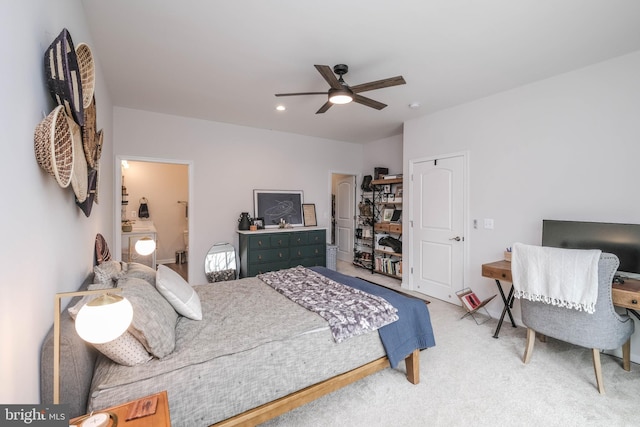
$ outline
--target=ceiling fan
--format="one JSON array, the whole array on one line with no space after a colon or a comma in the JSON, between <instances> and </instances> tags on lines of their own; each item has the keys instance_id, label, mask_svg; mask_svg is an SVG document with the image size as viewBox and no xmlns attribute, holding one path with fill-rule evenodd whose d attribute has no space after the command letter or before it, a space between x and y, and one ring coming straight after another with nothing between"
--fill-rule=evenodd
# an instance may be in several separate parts
<instances>
[{"instance_id":1,"label":"ceiling fan","mask_svg":"<svg viewBox=\"0 0 640 427\"><path fill-rule=\"evenodd\" d=\"M338 64L333 67L333 71L328 65L315 65L316 68L330 86L329 90L324 92L281 93L274 95L278 97L287 96L312 95L328 95L328 100L315 114L325 113L333 104L345 104L353 101L366 106L380 110L386 107L387 105L358 94L362 92L379 89L392 86L407 84L402 76L398 76L353 86L349 86L343 79L343 75L348 72L348 66L344 64ZM335 78L337 74L340 78Z\"/></svg>"}]
</instances>

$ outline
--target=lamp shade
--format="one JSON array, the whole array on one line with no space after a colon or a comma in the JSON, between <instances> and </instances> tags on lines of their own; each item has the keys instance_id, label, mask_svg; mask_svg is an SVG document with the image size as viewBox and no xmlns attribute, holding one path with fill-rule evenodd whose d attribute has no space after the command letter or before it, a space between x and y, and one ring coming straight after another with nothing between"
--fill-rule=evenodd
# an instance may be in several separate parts
<instances>
[{"instance_id":1,"label":"lamp shade","mask_svg":"<svg viewBox=\"0 0 640 427\"><path fill-rule=\"evenodd\" d=\"M149 255L154 252L156 248L156 244L154 240L149 237L143 237L135 243L135 249L137 253L143 256Z\"/></svg>"},{"instance_id":2,"label":"lamp shade","mask_svg":"<svg viewBox=\"0 0 640 427\"><path fill-rule=\"evenodd\" d=\"M101 344L114 340L125 332L131 323L133 318L133 309L131 303L125 298L118 295L104 294L84 305L77 314L75 322L76 331L81 338L86 341L95 344Z\"/></svg>"},{"instance_id":3,"label":"lamp shade","mask_svg":"<svg viewBox=\"0 0 640 427\"><path fill-rule=\"evenodd\" d=\"M329 101L334 104L346 104L352 102L353 98L353 92L347 88L337 89L329 89Z\"/></svg>"}]
</instances>

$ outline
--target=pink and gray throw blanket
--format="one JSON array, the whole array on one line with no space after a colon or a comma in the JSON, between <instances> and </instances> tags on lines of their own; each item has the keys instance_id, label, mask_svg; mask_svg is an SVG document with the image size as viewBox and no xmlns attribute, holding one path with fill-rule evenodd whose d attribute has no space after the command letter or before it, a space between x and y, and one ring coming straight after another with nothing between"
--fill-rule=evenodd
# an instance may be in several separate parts
<instances>
[{"instance_id":1,"label":"pink and gray throw blanket","mask_svg":"<svg viewBox=\"0 0 640 427\"><path fill-rule=\"evenodd\" d=\"M366 333L375 330L398 320L397 310L384 299L339 283L304 267L299 266L293 268L261 274L257 277L283 295L305 308L318 314L323 318L328 321L330 329L336 342L341 342L348 338Z\"/></svg>"}]
</instances>

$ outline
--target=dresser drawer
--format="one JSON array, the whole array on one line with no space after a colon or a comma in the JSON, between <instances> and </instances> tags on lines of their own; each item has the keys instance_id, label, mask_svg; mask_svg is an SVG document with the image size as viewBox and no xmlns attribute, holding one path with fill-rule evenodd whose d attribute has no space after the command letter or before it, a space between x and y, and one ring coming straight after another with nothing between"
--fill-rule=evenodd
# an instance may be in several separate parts
<instances>
[{"instance_id":1,"label":"dresser drawer","mask_svg":"<svg viewBox=\"0 0 640 427\"><path fill-rule=\"evenodd\" d=\"M308 246L292 247L290 253L292 259L309 258L316 258L321 256L325 253L326 249L324 245L306 245Z\"/></svg>"},{"instance_id":2,"label":"dresser drawer","mask_svg":"<svg viewBox=\"0 0 640 427\"><path fill-rule=\"evenodd\" d=\"M323 230L318 230L314 231L311 231L306 233L304 233L308 235L308 243L311 244L326 244L326 232Z\"/></svg>"},{"instance_id":3,"label":"dresser drawer","mask_svg":"<svg viewBox=\"0 0 640 427\"><path fill-rule=\"evenodd\" d=\"M271 238L268 234L263 236L251 236L247 237L247 245L249 249L267 249L271 247L271 243L270 242Z\"/></svg>"},{"instance_id":4,"label":"dresser drawer","mask_svg":"<svg viewBox=\"0 0 640 427\"><path fill-rule=\"evenodd\" d=\"M274 249L260 250L250 251L248 255L248 259L250 264L257 263L267 263L276 261L287 260L289 257L289 248L281 248L279 249Z\"/></svg>"},{"instance_id":5,"label":"dresser drawer","mask_svg":"<svg viewBox=\"0 0 640 427\"><path fill-rule=\"evenodd\" d=\"M272 235L270 238L270 247L273 248L279 248L288 247L289 245L289 238L290 240L289 234L291 233L279 233Z\"/></svg>"},{"instance_id":6,"label":"dresser drawer","mask_svg":"<svg viewBox=\"0 0 640 427\"><path fill-rule=\"evenodd\" d=\"M308 245L309 243L309 233L291 233L290 238L290 244L293 248L293 246L297 246Z\"/></svg>"}]
</instances>

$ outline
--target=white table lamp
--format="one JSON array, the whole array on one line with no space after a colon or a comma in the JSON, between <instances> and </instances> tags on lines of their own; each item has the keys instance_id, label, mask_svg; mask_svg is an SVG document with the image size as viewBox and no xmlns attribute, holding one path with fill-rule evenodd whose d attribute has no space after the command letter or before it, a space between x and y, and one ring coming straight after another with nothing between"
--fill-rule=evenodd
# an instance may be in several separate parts
<instances>
[{"instance_id":1,"label":"white table lamp","mask_svg":"<svg viewBox=\"0 0 640 427\"><path fill-rule=\"evenodd\" d=\"M131 303L125 298L113 293L121 293L121 288L104 289L59 293L55 295L54 308L54 356L53 403L58 405L60 396L60 317L61 299L78 296L95 295L100 295L82 307L76 316L75 325L78 335L85 341L96 344L112 341L124 333L132 322L133 316L133 309Z\"/></svg>"}]
</instances>

